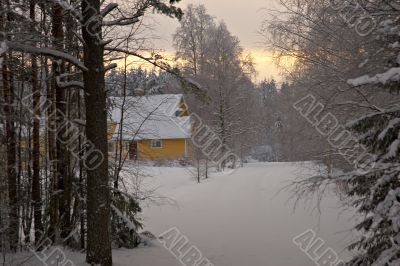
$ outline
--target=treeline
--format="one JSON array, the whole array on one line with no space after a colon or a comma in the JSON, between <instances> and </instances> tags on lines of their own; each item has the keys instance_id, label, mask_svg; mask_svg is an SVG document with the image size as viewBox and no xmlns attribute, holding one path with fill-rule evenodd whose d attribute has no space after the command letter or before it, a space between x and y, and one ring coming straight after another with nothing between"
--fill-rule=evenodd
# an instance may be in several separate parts
<instances>
[{"instance_id":1,"label":"treeline","mask_svg":"<svg viewBox=\"0 0 400 266\"><path fill-rule=\"evenodd\" d=\"M140 68L130 68L125 71L120 69L112 69L106 76L106 88L110 95L123 97L124 96L135 96L135 90L142 90L144 94L148 95L155 94L162 94L173 90L177 91L182 92L181 84L178 83L174 77L174 76L164 71L147 70Z\"/></svg>"}]
</instances>

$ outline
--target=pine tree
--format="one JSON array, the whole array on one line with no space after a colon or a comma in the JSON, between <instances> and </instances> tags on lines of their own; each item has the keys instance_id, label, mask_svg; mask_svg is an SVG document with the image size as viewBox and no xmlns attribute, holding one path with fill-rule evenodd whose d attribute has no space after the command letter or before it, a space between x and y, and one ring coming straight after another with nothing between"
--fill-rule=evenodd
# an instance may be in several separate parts
<instances>
[{"instance_id":1,"label":"pine tree","mask_svg":"<svg viewBox=\"0 0 400 266\"><path fill-rule=\"evenodd\" d=\"M400 141L400 108L394 108L394 109L368 115L358 120L351 125L351 130L359 136L359 142L363 144L370 152L376 156L375 160L371 161L364 165L358 170L367 170L367 172L361 171L356 171L340 177L348 180L350 187L348 194L351 198L351 204L363 215L364 219L355 228L363 233L359 240L350 245L350 249L362 250L361 254L352 259L349 265L353 266L370 265L400 265L400 259Z\"/></svg>"}]
</instances>

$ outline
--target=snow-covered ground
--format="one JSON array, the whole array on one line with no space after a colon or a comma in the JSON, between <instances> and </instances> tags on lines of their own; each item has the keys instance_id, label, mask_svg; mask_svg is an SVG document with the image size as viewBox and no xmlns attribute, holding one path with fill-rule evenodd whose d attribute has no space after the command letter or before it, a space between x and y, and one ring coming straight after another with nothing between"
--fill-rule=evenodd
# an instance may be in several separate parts
<instances>
[{"instance_id":1,"label":"snow-covered ground","mask_svg":"<svg viewBox=\"0 0 400 266\"><path fill-rule=\"evenodd\" d=\"M289 201L289 194L281 189L297 176L306 174L300 165L285 163L251 163L229 175L217 174L199 184L188 173L187 169L175 167L147 167L146 169L152 176L147 179L147 184L158 188L158 194L169 199L162 202L175 202L168 205L162 204L158 206L153 204L144 208L143 216L146 229L157 235L173 227L178 228L181 233L188 237L190 245L194 245L216 266L307 266L315 264L291 240L311 227L325 242L325 248L330 247L338 253L343 260L348 257L344 249L351 237L350 229L352 225L350 221L351 213L342 211L338 206L337 199L333 196L324 200L321 207L322 213L311 213L313 205L299 205L294 213L293 201ZM134 265L141 266L180 266L180 262L159 243L155 243L152 247L143 247L133 250L115 250L113 254L115 265L122 266ZM77 266L84 265L84 255L70 254Z\"/></svg>"}]
</instances>

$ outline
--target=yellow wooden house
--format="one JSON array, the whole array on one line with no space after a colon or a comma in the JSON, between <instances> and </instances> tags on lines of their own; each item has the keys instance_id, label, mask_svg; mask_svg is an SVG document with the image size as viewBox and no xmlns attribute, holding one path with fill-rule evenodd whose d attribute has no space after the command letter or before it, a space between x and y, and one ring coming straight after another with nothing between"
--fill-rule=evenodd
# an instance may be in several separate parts
<instances>
[{"instance_id":1,"label":"yellow wooden house","mask_svg":"<svg viewBox=\"0 0 400 266\"><path fill-rule=\"evenodd\" d=\"M109 121L108 134L109 144L109 154L111 157L122 144L123 156L130 160L176 160L190 156L191 123L188 109L182 94L164 94L162 95L153 95L134 97L111 97L109 103L111 111Z\"/></svg>"}]
</instances>

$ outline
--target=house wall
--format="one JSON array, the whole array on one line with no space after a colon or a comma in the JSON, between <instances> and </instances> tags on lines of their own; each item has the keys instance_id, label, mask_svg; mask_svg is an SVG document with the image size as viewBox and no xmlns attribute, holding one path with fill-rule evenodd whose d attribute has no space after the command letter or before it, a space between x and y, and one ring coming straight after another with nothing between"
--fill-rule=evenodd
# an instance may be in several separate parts
<instances>
[{"instance_id":1,"label":"house wall","mask_svg":"<svg viewBox=\"0 0 400 266\"><path fill-rule=\"evenodd\" d=\"M119 153L120 149L121 141L108 140L108 149L109 157L114 158L115 158L115 152L117 148ZM128 141L122 141L122 159L129 159L129 153L128 155L129 149L129 144L132 142Z\"/></svg>"},{"instance_id":2,"label":"house wall","mask_svg":"<svg viewBox=\"0 0 400 266\"><path fill-rule=\"evenodd\" d=\"M151 147L151 140L143 140L138 142L138 146L139 160L175 160L185 156L186 147L186 143L185 139L168 139L166 140L162 140L162 148L155 148Z\"/></svg>"},{"instance_id":3,"label":"house wall","mask_svg":"<svg viewBox=\"0 0 400 266\"><path fill-rule=\"evenodd\" d=\"M112 138L116 130L117 124L116 122L108 122L107 125L107 136L109 142Z\"/></svg>"}]
</instances>

